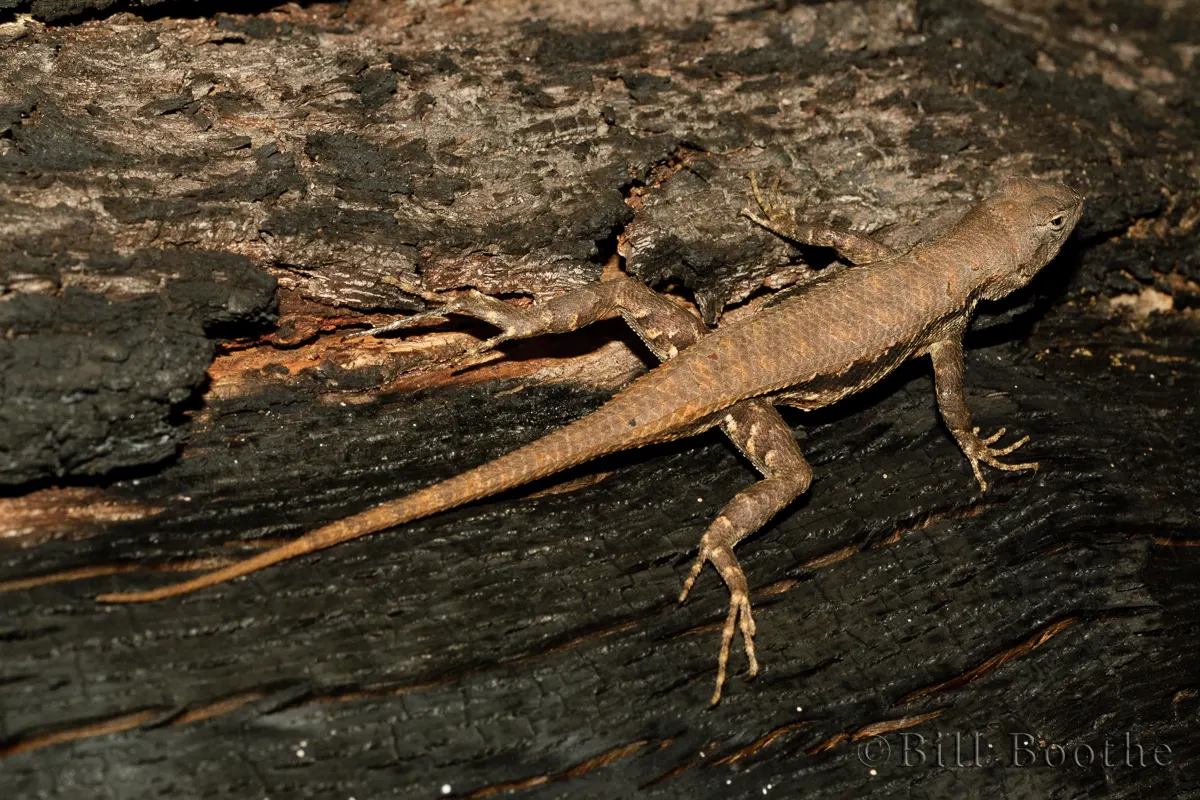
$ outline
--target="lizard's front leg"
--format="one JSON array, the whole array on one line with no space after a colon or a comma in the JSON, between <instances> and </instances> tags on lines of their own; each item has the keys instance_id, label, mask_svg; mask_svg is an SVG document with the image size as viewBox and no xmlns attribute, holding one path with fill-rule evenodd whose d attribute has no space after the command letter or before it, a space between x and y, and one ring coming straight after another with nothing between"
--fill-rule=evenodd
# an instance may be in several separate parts
<instances>
[{"instance_id":1,"label":"lizard's front leg","mask_svg":"<svg viewBox=\"0 0 1200 800\"><path fill-rule=\"evenodd\" d=\"M721 696L733 636L740 627L752 677L757 674L758 666L753 644L755 630L746 578L733 552L735 545L759 529L780 510L805 491L811 483L812 471L799 449L790 429L773 406L763 399L744 400L732 407L722 423L722 429L763 475L763 479L739 493L727 503L702 537L698 557L681 591L680 602L684 601L705 564L711 562L725 581L730 592L730 608L723 628L716 683L711 703L716 704Z\"/></svg>"},{"instance_id":2,"label":"lizard's front leg","mask_svg":"<svg viewBox=\"0 0 1200 800\"><path fill-rule=\"evenodd\" d=\"M897 254L893 249L865 234L831 226L798 221L793 205L780 195L778 178L766 195L761 191L755 176L752 172L749 176L753 193L762 215L757 214L749 209L743 209L740 213L765 229L781 237L797 243L818 247L829 247L854 264L861 265L882 260Z\"/></svg>"},{"instance_id":3,"label":"lizard's front leg","mask_svg":"<svg viewBox=\"0 0 1200 800\"><path fill-rule=\"evenodd\" d=\"M395 280L387 281L424 299L433 306L428 310L370 330L356 332L350 336L372 335L404 327L428 318L457 314L480 319L500 329L500 333L470 348L463 356L468 357L488 350L503 342L545 334L570 332L597 321L621 315L660 360L667 360L708 332L700 319L638 281L622 276L568 292L544 302L523 309L473 290L460 296L447 297Z\"/></svg>"},{"instance_id":4,"label":"lizard's front leg","mask_svg":"<svg viewBox=\"0 0 1200 800\"><path fill-rule=\"evenodd\" d=\"M978 427L973 427L963 391L963 358L962 337L963 325L948 337L930 346L929 353L933 362L938 406L945 422L969 461L975 477L982 491L988 490L980 468L981 462L998 469L1009 471L1038 469L1037 462L1010 464L999 461L999 457L1011 453L1029 441L1028 435L1006 447L998 448L991 447L1004 435L1006 429L1002 428L988 438L980 438Z\"/></svg>"}]
</instances>

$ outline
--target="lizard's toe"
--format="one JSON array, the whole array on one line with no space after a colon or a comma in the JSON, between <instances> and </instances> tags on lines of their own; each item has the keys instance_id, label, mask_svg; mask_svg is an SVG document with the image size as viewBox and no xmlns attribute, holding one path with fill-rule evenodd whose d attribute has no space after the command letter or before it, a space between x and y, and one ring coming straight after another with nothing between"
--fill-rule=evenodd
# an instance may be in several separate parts
<instances>
[{"instance_id":1,"label":"lizard's toe","mask_svg":"<svg viewBox=\"0 0 1200 800\"><path fill-rule=\"evenodd\" d=\"M681 604L685 602L697 578L701 572L707 559L705 559L702 552L697 558L689 574L684 583L678 601Z\"/></svg>"},{"instance_id":2,"label":"lizard's toe","mask_svg":"<svg viewBox=\"0 0 1200 800\"><path fill-rule=\"evenodd\" d=\"M1010 454L1030 441L1028 435L1005 447L992 447L1005 433L1006 429L1002 427L994 434L986 438L979 437L979 428L972 428L970 435L964 439L964 448L981 491L987 492L988 485L982 474L980 465L985 464L993 468L1005 471L1014 471L1037 470L1039 466L1038 462L1027 462L1011 464L998 460L1003 456Z\"/></svg>"},{"instance_id":3,"label":"lizard's toe","mask_svg":"<svg viewBox=\"0 0 1200 800\"><path fill-rule=\"evenodd\" d=\"M748 596L742 593L734 592L731 597L729 610L722 631L722 637L718 660L718 666L713 695L710 700L710 705L715 705L719 702L727 675L728 662L734 636L739 629L742 633L745 651L748 661L748 677L755 677L759 671L753 640L756 629Z\"/></svg>"},{"instance_id":4,"label":"lizard's toe","mask_svg":"<svg viewBox=\"0 0 1200 800\"><path fill-rule=\"evenodd\" d=\"M373 327L369 329L348 333L343 338L347 340L382 334L418 324L429 319L443 319L448 311L439 308L421 312L398 319L381 326Z\"/></svg>"}]
</instances>

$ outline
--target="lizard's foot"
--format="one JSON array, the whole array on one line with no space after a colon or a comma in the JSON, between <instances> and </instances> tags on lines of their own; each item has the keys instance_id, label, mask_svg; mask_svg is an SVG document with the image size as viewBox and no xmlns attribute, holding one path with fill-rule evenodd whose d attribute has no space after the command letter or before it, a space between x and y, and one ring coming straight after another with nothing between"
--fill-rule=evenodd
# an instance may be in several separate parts
<instances>
[{"instance_id":1,"label":"lizard's foot","mask_svg":"<svg viewBox=\"0 0 1200 800\"><path fill-rule=\"evenodd\" d=\"M749 175L752 191L759 208L764 216L760 216L748 208L743 208L740 213L765 229L786 238L794 238L796 227L795 208L779 193L782 175L777 175L768 193L764 195L759 187L756 175L752 171Z\"/></svg>"},{"instance_id":2,"label":"lizard's foot","mask_svg":"<svg viewBox=\"0 0 1200 800\"><path fill-rule=\"evenodd\" d=\"M490 350L505 341L533 336L543 332L548 324L536 308L519 308L473 289L463 294L448 297L387 276L382 281L421 298L432 307L424 311L407 316L382 326L348 334L346 338L372 336L410 326L431 318L442 318L455 314L479 319L500 329L500 333L465 349L459 358L469 358Z\"/></svg>"},{"instance_id":3,"label":"lizard's foot","mask_svg":"<svg viewBox=\"0 0 1200 800\"><path fill-rule=\"evenodd\" d=\"M727 546L710 545L707 534L702 541L698 557L681 591L679 602L684 602L705 564L711 562L724 579L730 592L730 606L722 631L722 637L715 688L709 704L715 705L720 699L726 676L728 659L735 631L740 628L749 665L748 673L751 678L758 673L758 664L755 653L753 639L756 629L751 610L746 579L731 549Z\"/></svg>"},{"instance_id":4,"label":"lizard's foot","mask_svg":"<svg viewBox=\"0 0 1200 800\"><path fill-rule=\"evenodd\" d=\"M443 317L452 311L444 307L449 302L447 298L391 276L383 276L379 282L400 288L402 292L422 298L432 307L424 311L403 317L385 325L375 327L365 330L349 333L344 338L349 339L373 336L417 324L427 319Z\"/></svg>"},{"instance_id":5,"label":"lizard's foot","mask_svg":"<svg viewBox=\"0 0 1200 800\"><path fill-rule=\"evenodd\" d=\"M979 428L975 426L970 433L960 432L958 436L960 444L971 465L975 477L982 491L987 492L988 485L981 472L980 464L984 463L994 468L1007 471L1037 470L1039 466L1038 462L1030 462L1010 464L999 461L999 457L1007 455L1018 449L1031 439L1028 435L1002 449L991 447L1006 433L1006 428L1002 427L990 437L980 439Z\"/></svg>"}]
</instances>

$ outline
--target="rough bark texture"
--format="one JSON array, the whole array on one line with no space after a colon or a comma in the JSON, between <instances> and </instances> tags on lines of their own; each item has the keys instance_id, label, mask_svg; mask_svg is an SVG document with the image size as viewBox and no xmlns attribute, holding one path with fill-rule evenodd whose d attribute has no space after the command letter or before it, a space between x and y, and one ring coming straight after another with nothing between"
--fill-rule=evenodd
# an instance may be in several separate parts
<instances>
[{"instance_id":1,"label":"rough bark texture","mask_svg":"<svg viewBox=\"0 0 1200 800\"><path fill-rule=\"evenodd\" d=\"M1196 412L1200 114L1200 11L1187 2L840 2L792 4L347 4L223 9L219 3L0 0L0 486L0 797L478 797L509 791L537 797L988 796L1200 797ZM936 416L928 365L915 362L860 398L794 421L817 476L813 491L738 551L755 592L762 675L746 683L738 658L721 706L706 710L727 592L710 570L686 607L673 602L706 521L753 473L717 434L607 460L512 495L330 550L197 595L145 606L99 607L95 593L153 585L234 558L481 462L586 413L642 367L644 352L618 325L511 347L489 364L453 373L444 364L480 328L456 321L392 339L342 341L343 332L420 306L381 277L533 299L621 270L689 299L711 323L811 274L828 256L791 249L738 218L750 172L777 174L813 217L847 221L901 247L935 231L1009 173L1061 178L1088 195L1089 207L1072 244L1028 293L975 327L966 376L978 424L1031 433L1036 476L997 475L985 497ZM956 766L950 742L938 767L932 740L979 734L987 766ZM1038 766L1012 766L1012 735L1031 734ZM903 765L904 733L925 737L925 764ZM1126 766L1126 734L1150 762L1156 745L1166 766Z\"/></svg>"}]
</instances>

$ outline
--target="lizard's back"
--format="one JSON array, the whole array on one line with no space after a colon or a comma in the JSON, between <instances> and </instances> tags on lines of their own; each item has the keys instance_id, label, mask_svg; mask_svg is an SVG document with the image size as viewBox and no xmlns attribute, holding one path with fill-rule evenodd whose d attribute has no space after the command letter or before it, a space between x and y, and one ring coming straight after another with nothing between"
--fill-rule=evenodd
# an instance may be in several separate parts
<instances>
[{"instance_id":1,"label":"lizard's back","mask_svg":"<svg viewBox=\"0 0 1200 800\"><path fill-rule=\"evenodd\" d=\"M636 414L628 417L640 426L667 428L711 415L747 397L775 395L779 401L809 409L824 406L871 384L923 348L933 332L964 313L964 292L958 273L960 266L948 264L924 248L867 267L849 268L757 313L717 330L627 387L611 403Z\"/></svg>"}]
</instances>

